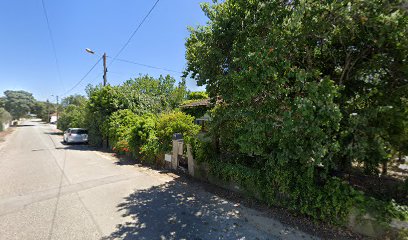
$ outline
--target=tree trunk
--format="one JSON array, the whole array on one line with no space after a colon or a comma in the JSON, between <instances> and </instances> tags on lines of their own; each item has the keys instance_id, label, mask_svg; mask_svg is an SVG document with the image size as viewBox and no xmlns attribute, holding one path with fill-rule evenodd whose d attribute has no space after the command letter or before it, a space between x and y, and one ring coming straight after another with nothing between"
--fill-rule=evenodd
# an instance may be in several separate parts
<instances>
[{"instance_id":1,"label":"tree trunk","mask_svg":"<svg viewBox=\"0 0 408 240\"><path fill-rule=\"evenodd\" d=\"M387 175L388 166L387 165L387 161L384 161L382 164L382 175Z\"/></svg>"},{"instance_id":2,"label":"tree trunk","mask_svg":"<svg viewBox=\"0 0 408 240\"><path fill-rule=\"evenodd\" d=\"M400 151L398 154L398 162L400 163L404 163L404 161L402 159L402 154Z\"/></svg>"}]
</instances>

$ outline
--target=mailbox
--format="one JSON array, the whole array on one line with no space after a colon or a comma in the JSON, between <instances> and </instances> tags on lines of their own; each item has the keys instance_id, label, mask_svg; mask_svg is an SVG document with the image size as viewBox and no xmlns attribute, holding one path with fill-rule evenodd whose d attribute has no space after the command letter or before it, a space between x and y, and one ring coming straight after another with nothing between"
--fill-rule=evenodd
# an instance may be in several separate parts
<instances>
[{"instance_id":1,"label":"mailbox","mask_svg":"<svg viewBox=\"0 0 408 240\"><path fill-rule=\"evenodd\" d=\"M183 135L180 133L174 133L173 136L173 138L171 139L176 140L182 140L183 139Z\"/></svg>"}]
</instances>

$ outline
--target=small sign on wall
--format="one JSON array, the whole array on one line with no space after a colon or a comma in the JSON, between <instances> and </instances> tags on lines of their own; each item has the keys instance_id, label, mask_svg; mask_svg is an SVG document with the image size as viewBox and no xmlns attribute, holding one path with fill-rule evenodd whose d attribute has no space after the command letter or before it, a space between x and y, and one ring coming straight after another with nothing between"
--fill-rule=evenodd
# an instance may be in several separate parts
<instances>
[{"instance_id":1,"label":"small sign on wall","mask_svg":"<svg viewBox=\"0 0 408 240\"><path fill-rule=\"evenodd\" d=\"M172 155L170 154L165 154L165 161L167 162L171 162Z\"/></svg>"}]
</instances>

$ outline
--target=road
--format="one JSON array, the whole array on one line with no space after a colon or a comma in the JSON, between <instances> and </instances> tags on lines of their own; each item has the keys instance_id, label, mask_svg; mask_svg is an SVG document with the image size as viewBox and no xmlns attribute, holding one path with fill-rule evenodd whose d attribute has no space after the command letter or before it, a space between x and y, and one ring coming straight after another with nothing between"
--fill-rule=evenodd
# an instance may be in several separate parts
<instances>
[{"instance_id":1,"label":"road","mask_svg":"<svg viewBox=\"0 0 408 240\"><path fill-rule=\"evenodd\" d=\"M284 225L257 212L221 198L205 191L196 183L189 184L184 181L178 181L177 175L165 173L129 164L122 164L110 154L97 151L91 147L80 145L62 145L62 136L56 134L55 126L45 124L34 120L25 122L8 137L4 143L0 143L0 239L155 239L307 239L311 236Z\"/></svg>"}]
</instances>

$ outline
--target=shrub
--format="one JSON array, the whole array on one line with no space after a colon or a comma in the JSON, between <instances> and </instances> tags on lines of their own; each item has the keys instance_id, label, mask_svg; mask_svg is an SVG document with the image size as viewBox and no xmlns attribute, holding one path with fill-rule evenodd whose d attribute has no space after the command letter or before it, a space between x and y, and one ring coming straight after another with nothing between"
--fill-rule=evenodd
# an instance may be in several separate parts
<instances>
[{"instance_id":1,"label":"shrub","mask_svg":"<svg viewBox=\"0 0 408 240\"><path fill-rule=\"evenodd\" d=\"M189 93L187 97L189 101L190 100L196 100L207 99L209 97L207 93L204 91L200 91L198 92L193 92Z\"/></svg>"},{"instance_id":2,"label":"shrub","mask_svg":"<svg viewBox=\"0 0 408 240\"><path fill-rule=\"evenodd\" d=\"M112 149L114 151L120 154L126 154L130 153L130 146L128 141L124 139L116 142L115 143Z\"/></svg>"},{"instance_id":3,"label":"shrub","mask_svg":"<svg viewBox=\"0 0 408 240\"><path fill-rule=\"evenodd\" d=\"M106 125L107 129L105 131L107 132L111 146L116 150L122 152L129 152L129 142L131 138L132 131L138 124L140 117L135 114L130 110L126 109L127 110L120 110L115 112L110 116Z\"/></svg>"},{"instance_id":4,"label":"shrub","mask_svg":"<svg viewBox=\"0 0 408 240\"><path fill-rule=\"evenodd\" d=\"M162 151L167 152L171 150L172 146L172 137L174 133L181 133L186 141L197 135L201 127L193 123L194 119L195 118L182 112L173 112L169 113L161 114L158 120L157 125L157 136L161 145Z\"/></svg>"},{"instance_id":5,"label":"shrub","mask_svg":"<svg viewBox=\"0 0 408 240\"><path fill-rule=\"evenodd\" d=\"M139 117L137 124L132 128L130 141L130 145L132 153L142 161L145 162L154 163L159 152L159 147L158 140L156 136L156 127L157 117L152 114L147 114Z\"/></svg>"},{"instance_id":6,"label":"shrub","mask_svg":"<svg viewBox=\"0 0 408 240\"><path fill-rule=\"evenodd\" d=\"M3 131L3 123L7 123L11 121L12 120L12 116L3 108L0 108L0 131Z\"/></svg>"},{"instance_id":7,"label":"shrub","mask_svg":"<svg viewBox=\"0 0 408 240\"><path fill-rule=\"evenodd\" d=\"M78 106L76 105L70 105L64 109L64 110L60 115L57 124L58 129L65 131L69 128L82 128L86 127L85 120L85 113L86 109L85 108L85 104L83 104Z\"/></svg>"}]
</instances>

